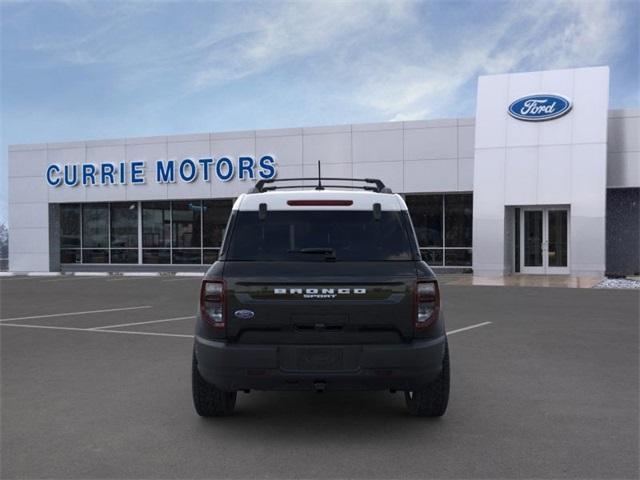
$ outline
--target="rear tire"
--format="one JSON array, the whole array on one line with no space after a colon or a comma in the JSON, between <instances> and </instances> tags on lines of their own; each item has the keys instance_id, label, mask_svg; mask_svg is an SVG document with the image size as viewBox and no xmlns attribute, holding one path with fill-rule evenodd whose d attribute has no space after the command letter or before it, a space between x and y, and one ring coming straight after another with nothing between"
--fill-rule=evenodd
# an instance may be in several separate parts
<instances>
[{"instance_id":1,"label":"rear tire","mask_svg":"<svg viewBox=\"0 0 640 480\"><path fill-rule=\"evenodd\" d=\"M226 392L219 389L204 380L198 371L197 362L194 353L192 363L192 393L195 410L201 417L213 417L226 416L232 414L236 405L237 392Z\"/></svg>"},{"instance_id":2,"label":"rear tire","mask_svg":"<svg viewBox=\"0 0 640 480\"><path fill-rule=\"evenodd\" d=\"M407 407L411 415L417 416L436 417L442 416L446 411L448 403L450 384L450 377L449 356L448 343L445 343L445 350L441 372L438 377L421 390L409 391L405 391L405 399Z\"/></svg>"}]
</instances>

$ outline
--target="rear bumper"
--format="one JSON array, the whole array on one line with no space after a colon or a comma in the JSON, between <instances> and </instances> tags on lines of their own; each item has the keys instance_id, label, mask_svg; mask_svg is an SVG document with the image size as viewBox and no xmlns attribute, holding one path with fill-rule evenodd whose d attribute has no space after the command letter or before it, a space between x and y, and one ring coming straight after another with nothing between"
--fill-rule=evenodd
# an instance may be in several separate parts
<instances>
[{"instance_id":1,"label":"rear bumper","mask_svg":"<svg viewBox=\"0 0 640 480\"><path fill-rule=\"evenodd\" d=\"M261 345L229 344L196 336L195 351L199 372L206 381L225 391L232 391L252 389L259 390L312 390L321 387L327 390L416 390L432 381L441 371L446 339L445 335L433 340L417 340L407 344L389 345Z\"/></svg>"}]
</instances>

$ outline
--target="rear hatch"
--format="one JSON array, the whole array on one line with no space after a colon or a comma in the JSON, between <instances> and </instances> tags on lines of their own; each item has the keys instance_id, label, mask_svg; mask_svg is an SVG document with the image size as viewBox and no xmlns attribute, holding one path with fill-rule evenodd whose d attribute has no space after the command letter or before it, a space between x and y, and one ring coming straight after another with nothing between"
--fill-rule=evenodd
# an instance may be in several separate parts
<instances>
[{"instance_id":1,"label":"rear hatch","mask_svg":"<svg viewBox=\"0 0 640 480\"><path fill-rule=\"evenodd\" d=\"M414 295L418 250L406 210L380 210L380 203L372 203L370 209L337 206L329 210L300 208L263 211L237 211L229 227L230 232L223 248L227 333L228 339L246 343L300 343L304 344L393 343L405 341L413 337Z\"/></svg>"},{"instance_id":2,"label":"rear hatch","mask_svg":"<svg viewBox=\"0 0 640 480\"><path fill-rule=\"evenodd\" d=\"M230 340L242 343L259 344L379 344L400 343L411 338L413 334L415 267L413 262L280 262L227 262L225 266L227 336Z\"/></svg>"}]
</instances>

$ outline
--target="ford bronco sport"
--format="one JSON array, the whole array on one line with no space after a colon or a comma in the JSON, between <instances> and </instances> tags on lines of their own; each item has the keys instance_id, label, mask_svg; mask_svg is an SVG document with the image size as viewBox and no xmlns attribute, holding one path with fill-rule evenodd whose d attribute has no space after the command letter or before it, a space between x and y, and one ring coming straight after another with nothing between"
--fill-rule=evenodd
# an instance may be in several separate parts
<instances>
[{"instance_id":1,"label":"ford bronco sport","mask_svg":"<svg viewBox=\"0 0 640 480\"><path fill-rule=\"evenodd\" d=\"M233 206L218 260L209 269L202 282L192 365L192 390L195 409L200 416L220 416L232 413L238 391L263 390L378 390L403 391L410 414L421 416L442 416L446 410L449 393L449 356L437 277L422 259L403 197L392 193L380 180L323 178L316 185L304 186L309 179L285 179L259 180L250 193L241 195ZM302 186L274 186L276 182L300 181ZM322 185L322 181L338 181L338 185Z\"/></svg>"}]
</instances>

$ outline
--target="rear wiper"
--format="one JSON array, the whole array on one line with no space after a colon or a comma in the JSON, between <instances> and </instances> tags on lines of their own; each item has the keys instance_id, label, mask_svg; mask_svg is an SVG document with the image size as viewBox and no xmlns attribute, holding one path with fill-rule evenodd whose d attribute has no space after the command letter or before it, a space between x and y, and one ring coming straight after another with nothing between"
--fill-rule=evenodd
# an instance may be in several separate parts
<instances>
[{"instance_id":1,"label":"rear wiper","mask_svg":"<svg viewBox=\"0 0 640 480\"><path fill-rule=\"evenodd\" d=\"M308 248L304 248L296 250L289 250L288 253L295 253L316 254L324 254L327 256L324 258L335 260L336 256L335 249L327 247L312 247Z\"/></svg>"}]
</instances>

